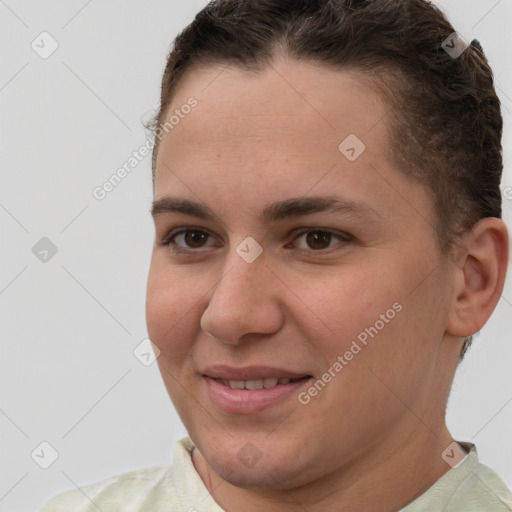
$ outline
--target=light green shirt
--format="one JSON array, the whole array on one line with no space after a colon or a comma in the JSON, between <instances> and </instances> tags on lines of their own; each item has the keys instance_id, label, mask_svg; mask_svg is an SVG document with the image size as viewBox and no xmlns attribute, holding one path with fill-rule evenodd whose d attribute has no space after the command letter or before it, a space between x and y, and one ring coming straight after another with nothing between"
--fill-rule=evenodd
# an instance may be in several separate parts
<instances>
[{"instance_id":1,"label":"light green shirt","mask_svg":"<svg viewBox=\"0 0 512 512\"><path fill-rule=\"evenodd\" d=\"M98 483L66 492L57 496L44 507L40 512L225 512L211 497L192 463L191 452L194 445L189 438L185 437L176 443L172 464L156 466L133 471L109 478ZM512 494L497 474L486 466L479 463L477 452L474 444L459 442L469 452L461 462L445 474L426 492L398 512L512 512Z\"/></svg>"}]
</instances>

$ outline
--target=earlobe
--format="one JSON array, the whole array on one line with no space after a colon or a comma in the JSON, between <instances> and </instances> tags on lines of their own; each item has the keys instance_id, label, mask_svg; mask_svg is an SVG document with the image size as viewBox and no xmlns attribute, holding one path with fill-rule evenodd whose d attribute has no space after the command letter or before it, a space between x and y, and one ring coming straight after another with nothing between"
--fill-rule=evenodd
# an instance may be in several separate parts
<instances>
[{"instance_id":1,"label":"earlobe","mask_svg":"<svg viewBox=\"0 0 512 512\"><path fill-rule=\"evenodd\" d=\"M505 224L499 218L485 218L480 221L467 233L462 238L461 243L464 248L463 254L454 265L455 276L451 310L446 331L454 336L461 337L469 336L479 331L485 324L494 310L501 296L503 290L508 260L508 233Z\"/></svg>"}]
</instances>

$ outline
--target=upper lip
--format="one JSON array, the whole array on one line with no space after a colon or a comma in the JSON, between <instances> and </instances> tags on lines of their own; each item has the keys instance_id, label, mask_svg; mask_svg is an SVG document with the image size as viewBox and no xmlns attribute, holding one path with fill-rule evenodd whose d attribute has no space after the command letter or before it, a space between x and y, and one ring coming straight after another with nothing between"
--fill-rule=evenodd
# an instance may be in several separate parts
<instances>
[{"instance_id":1,"label":"upper lip","mask_svg":"<svg viewBox=\"0 0 512 512\"><path fill-rule=\"evenodd\" d=\"M257 380L267 378L285 378L296 379L308 376L310 375L306 373L300 373L281 368L266 366L232 367L225 365L218 365L214 366L210 366L202 371L203 375L215 379L247 381L248 380Z\"/></svg>"}]
</instances>

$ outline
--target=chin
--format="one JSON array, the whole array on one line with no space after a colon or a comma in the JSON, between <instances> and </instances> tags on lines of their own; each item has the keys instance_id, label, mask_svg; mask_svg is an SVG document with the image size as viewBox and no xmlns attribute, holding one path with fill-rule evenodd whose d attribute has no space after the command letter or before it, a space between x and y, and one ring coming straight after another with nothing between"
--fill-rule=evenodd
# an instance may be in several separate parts
<instances>
[{"instance_id":1,"label":"chin","mask_svg":"<svg viewBox=\"0 0 512 512\"><path fill-rule=\"evenodd\" d=\"M217 458L214 453L212 458L206 460L216 473L220 474L227 482L237 487L256 490L281 490L284 488L292 488L300 483L296 481L301 473L298 467L290 463L291 457L284 457L280 454L273 455L276 460L269 461L267 457L263 456L254 466L248 467L238 461L236 454L228 457ZM237 462L233 464L233 457Z\"/></svg>"},{"instance_id":2,"label":"chin","mask_svg":"<svg viewBox=\"0 0 512 512\"><path fill-rule=\"evenodd\" d=\"M238 436L234 438L225 439L220 442L215 442L210 438L200 446L196 444L211 468L224 479L231 484L237 487L258 490L278 490L289 489L306 484L310 476L300 455L304 456L299 447L288 445L284 439L276 439L272 443L267 433L258 439L253 436ZM247 441L252 437L254 441Z\"/></svg>"}]
</instances>

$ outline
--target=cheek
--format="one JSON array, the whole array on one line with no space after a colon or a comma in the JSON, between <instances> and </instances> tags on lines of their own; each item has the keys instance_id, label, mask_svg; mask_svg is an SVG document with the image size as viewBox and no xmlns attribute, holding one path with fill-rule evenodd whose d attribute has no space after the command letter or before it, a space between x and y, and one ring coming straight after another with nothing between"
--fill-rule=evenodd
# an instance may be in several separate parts
<instances>
[{"instance_id":1,"label":"cheek","mask_svg":"<svg viewBox=\"0 0 512 512\"><path fill-rule=\"evenodd\" d=\"M151 340L161 350L161 355L165 356L172 354L174 360L180 359L180 352L184 352L187 347L187 341L192 339L195 326L199 324L199 320L194 317L194 306L200 299L202 294L192 286L193 280L183 280L168 268L164 269L157 263L152 263L149 273L146 298L146 320L148 333Z\"/></svg>"},{"instance_id":2,"label":"cheek","mask_svg":"<svg viewBox=\"0 0 512 512\"><path fill-rule=\"evenodd\" d=\"M401 387L401 379L414 381L422 372L422 367L435 355L436 345L442 335L442 312L436 298L436 292L442 285L440 276L432 276L417 288L418 284L430 269L419 263L406 265L397 258L390 258L380 264L360 263L358 267L352 266L350 270L335 269L328 278L296 280L294 292L308 307L299 315L299 309L295 310L294 321L301 323L301 328L316 353L321 355L324 372L334 365L340 356L345 360L333 370L337 376L343 373L345 377L333 379L340 385L347 386L357 392L358 397L361 387L376 385L375 376L371 374L369 367L382 376L387 376L393 386Z\"/></svg>"},{"instance_id":3,"label":"cheek","mask_svg":"<svg viewBox=\"0 0 512 512\"><path fill-rule=\"evenodd\" d=\"M435 272L420 285L416 285L432 269L426 268L422 271L403 268L394 268L389 275L396 279L380 275L380 285L376 285L377 281L363 279L360 286L367 285L366 289L347 300L347 295L337 303L345 309L340 310L338 323L333 322L331 328L340 334L339 341L330 344L324 339L323 351L331 367L340 355L344 358L343 368L334 380L329 408L342 404L341 410L355 409L368 418L375 416L390 417L401 412L403 407L402 403L414 403L428 382L435 366L438 349L444 333L445 301L439 294L447 277ZM367 397L365 402L359 401L361 396Z\"/></svg>"},{"instance_id":4,"label":"cheek","mask_svg":"<svg viewBox=\"0 0 512 512\"><path fill-rule=\"evenodd\" d=\"M294 321L302 322L303 329L321 345L323 339L326 346L336 350L340 350L366 329L379 322L378 327L382 327L380 317L381 313L393 320L396 312L392 306L403 297L403 275L391 280L388 274L375 265L365 265L361 264L357 267L348 265L344 268L333 268L317 276L309 276L291 281L291 288L296 297L288 304L295 304Z\"/></svg>"}]
</instances>

